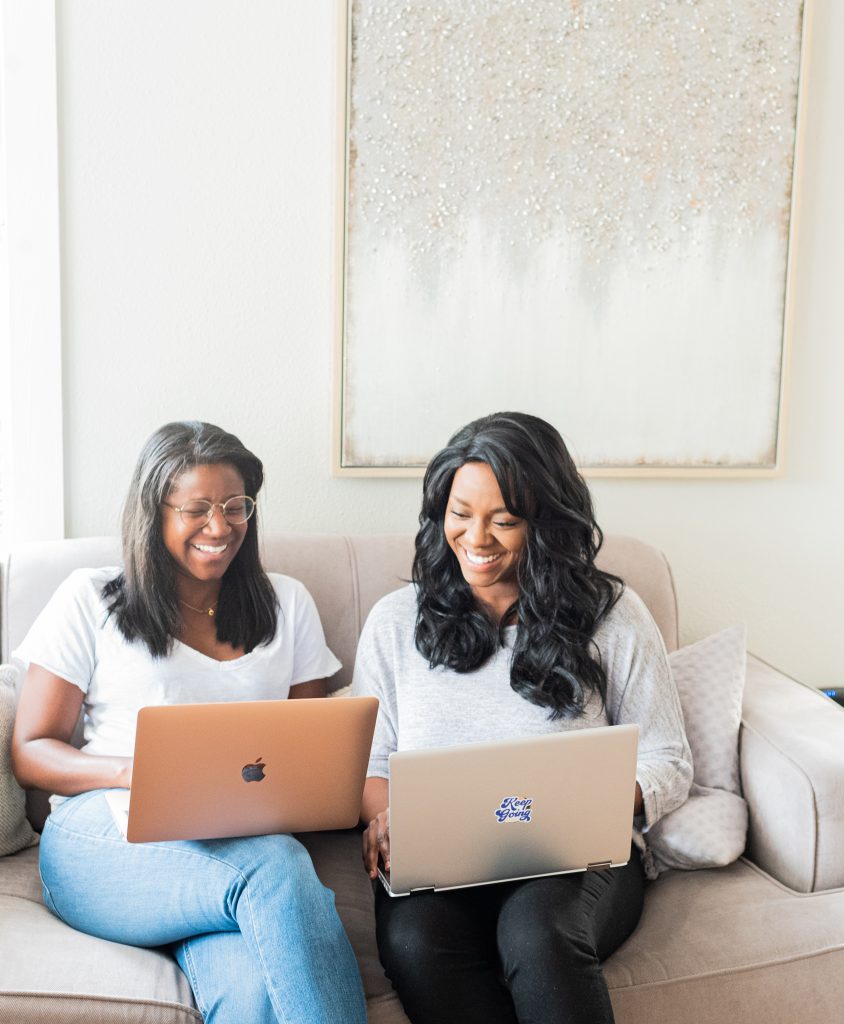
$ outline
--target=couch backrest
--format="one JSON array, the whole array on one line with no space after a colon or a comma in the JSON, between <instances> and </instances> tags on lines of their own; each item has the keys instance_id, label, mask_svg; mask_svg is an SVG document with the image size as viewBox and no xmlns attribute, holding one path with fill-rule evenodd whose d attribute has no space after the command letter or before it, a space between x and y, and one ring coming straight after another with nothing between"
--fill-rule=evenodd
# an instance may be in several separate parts
<instances>
[{"instance_id":1,"label":"couch backrest","mask_svg":"<svg viewBox=\"0 0 844 1024\"><path fill-rule=\"evenodd\" d=\"M337 535L266 534L261 542L265 568L300 579L312 594L319 610L329 645L343 664L343 670L330 681L333 689L350 683L358 635L369 610L378 598L408 581L414 552L412 535L341 536ZM5 662L60 582L74 569L120 564L120 545L117 537L95 537L22 545L12 551L0 570L0 622L1 660ZM669 652L678 646L677 612L674 585L667 559L655 548L631 537L608 536L598 559L602 567L620 576L643 598L661 631Z\"/></svg>"}]
</instances>

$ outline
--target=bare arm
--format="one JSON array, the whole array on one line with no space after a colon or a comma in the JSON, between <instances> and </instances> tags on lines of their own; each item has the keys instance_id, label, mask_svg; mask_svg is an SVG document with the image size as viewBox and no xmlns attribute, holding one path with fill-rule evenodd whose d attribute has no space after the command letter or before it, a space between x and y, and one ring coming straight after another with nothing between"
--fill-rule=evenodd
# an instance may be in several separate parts
<instances>
[{"instance_id":1,"label":"bare arm","mask_svg":"<svg viewBox=\"0 0 844 1024\"><path fill-rule=\"evenodd\" d=\"M644 813L644 800L642 790L640 784L636 781L634 803L634 817Z\"/></svg>"},{"instance_id":2,"label":"bare arm","mask_svg":"<svg viewBox=\"0 0 844 1024\"><path fill-rule=\"evenodd\" d=\"M306 698L319 698L326 697L327 693L327 684L325 679L318 679L298 684L291 687L288 695L289 699Z\"/></svg>"},{"instance_id":3,"label":"bare arm","mask_svg":"<svg viewBox=\"0 0 844 1024\"><path fill-rule=\"evenodd\" d=\"M12 768L21 786L40 788L52 793L69 796L94 789L116 787L129 788L131 784L132 758L90 755L78 750L70 743L81 710L83 695L77 686L34 663L28 671L20 697L12 740Z\"/></svg>"},{"instance_id":4,"label":"bare arm","mask_svg":"<svg viewBox=\"0 0 844 1024\"><path fill-rule=\"evenodd\" d=\"M365 868L370 878L376 878L379 854L383 860L386 871L390 866L389 809L388 804L389 792L387 779L379 777L367 777L362 798L361 820L367 825L363 833L363 847L362 854Z\"/></svg>"}]
</instances>

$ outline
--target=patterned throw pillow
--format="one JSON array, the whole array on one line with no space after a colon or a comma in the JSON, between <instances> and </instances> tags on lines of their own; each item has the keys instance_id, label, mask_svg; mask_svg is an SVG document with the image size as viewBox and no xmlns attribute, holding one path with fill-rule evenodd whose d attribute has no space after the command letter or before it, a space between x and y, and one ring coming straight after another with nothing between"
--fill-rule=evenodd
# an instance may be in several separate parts
<instances>
[{"instance_id":1,"label":"patterned throw pillow","mask_svg":"<svg viewBox=\"0 0 844 1024\"><path fill-rule=\"evenodd\" d=\"M10 748L16 705L15 683L17 670L12 665L1 665L0 670L0 856L14 853L37 842L38 838L27 820L25 810L25 795L12 774Z\"/></svg>"},{"instance_id":2,"label":"patterned throw pillow","mask_svg":"<svg viewBox=\"0 0 844 1024\"><path fill-rule=\"evenodd\" d=\"M723 866L736 860L745 849L748 818L747 806L740 793L738 742L746 664L746 630L744 626L735 626L672 653L669 657L683 712L686 731L694 762L694 782L687 802L657 822L647 833L646 842L658 870Z\"/></svg>"}]
</instances>

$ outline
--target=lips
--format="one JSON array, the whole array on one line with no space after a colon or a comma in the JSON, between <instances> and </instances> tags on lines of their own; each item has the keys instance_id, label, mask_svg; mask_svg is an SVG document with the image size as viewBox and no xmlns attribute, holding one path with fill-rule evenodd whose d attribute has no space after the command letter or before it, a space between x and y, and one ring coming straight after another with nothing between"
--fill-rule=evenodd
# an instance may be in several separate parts
<instances>
[{"instance_id":1,"label":"lips","mask_svg":"<svg viewBox=\"0 0 844 1024\"><path fill-rule=\"evenodd\" d=\"M468 562L472 565L477 567L481 567L493 564L503 557L503 553L500 552L495 554L485 556L472 553L467 548L460 546Z\"/></svg>"},{"instance_id":2,"label":"lips","mask_svg":"<svg viewBox=\"0 0 844 1024\"><path fill-rule=\"evenodd\" d=\"M194 544L193 547L197 550L203 553L214 554L222 554L227 548L229 544L217 545Z\"/></svg>"}]
</instances>

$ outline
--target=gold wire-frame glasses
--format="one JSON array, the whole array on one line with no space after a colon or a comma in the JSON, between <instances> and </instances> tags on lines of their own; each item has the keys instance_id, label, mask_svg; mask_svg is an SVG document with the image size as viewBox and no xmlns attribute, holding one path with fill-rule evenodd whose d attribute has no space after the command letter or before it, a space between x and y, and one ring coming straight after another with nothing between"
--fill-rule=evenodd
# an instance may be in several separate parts
<instances>
[{"instance_id":1,"label":"gold wire-frame glasses","mask_svg":"<svg viewBox=\"0 0 844 1024\"><path fill-rule=\"evenodd\" d=\"M161 504L179 513L182 520L186 525L196 527L210 522L215 508L219 508L226 521L231 525L242 525L250 519L256 509L256 501L251 497L244 495L230 497L224 502L213 503L203 499L192 500L178 507L165 502Z\"/></svg>"}]
</instances>

